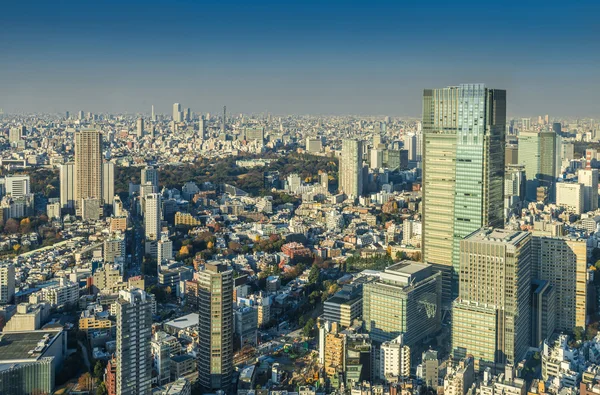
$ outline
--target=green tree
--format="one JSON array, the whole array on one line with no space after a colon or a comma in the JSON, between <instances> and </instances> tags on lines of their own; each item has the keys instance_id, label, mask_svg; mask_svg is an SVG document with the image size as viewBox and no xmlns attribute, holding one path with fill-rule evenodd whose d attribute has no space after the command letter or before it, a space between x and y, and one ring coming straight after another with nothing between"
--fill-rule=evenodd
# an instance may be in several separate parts
<instances>
[{"instance_id":1,"label":"green tree","mask_svg":"<svg viewBox=\"0 0 600 395\"><path fill-rule=\"evenodd\" d=\"M580 327L575 327L573 331L575 341L580 341L583 339L584 335L584 328Z\"/></svg>"},{"instance_id":2,"label":"green tree","mask_svg":"<svg viewBox=\"0 0 600 395\"><path fill-rule=\"evenodd\" d=\"M94 368L94 377L99 380L101 380L103 376L105 367L103 363L99 360L98 360L95 365Z\"/></svg>"},{"instance_id":3,"label":"green tree","mask_svg":"<svg viewBox=\"0 0 600 395\"><path fill-rule=\"evenodd\" d=\"M309 273L308 280L309 280L309 284L315 284L319 279L320 274L320 270L318 266L317 265L313 265Z\"/></svg>"},{"instance_id":4,"label":"green tree","mask_svg":"<svg viewBox=\"0 0 600 395\"><path fill-rule=\"evenodd\" d=\"M314 319L311 317L306 323L303 329L303 333L305 337L311 337L315 324Z\"/></svg>"},{"instance_id":5,"label":"green tree","mask_svg":"<svg viewBox=\"0 0 600 395\"><path fill-rule=\"evenodd\" d=\"M104 382L101 382L98 386L96 390L96 395L107 395L108 393L106 386Z\"/></svg>"}]
</instances>

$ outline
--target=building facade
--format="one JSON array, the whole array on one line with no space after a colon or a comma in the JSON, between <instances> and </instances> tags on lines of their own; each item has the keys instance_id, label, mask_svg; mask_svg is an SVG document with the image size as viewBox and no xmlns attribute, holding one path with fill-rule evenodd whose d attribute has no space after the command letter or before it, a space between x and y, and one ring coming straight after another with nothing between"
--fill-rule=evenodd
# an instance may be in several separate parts
<instances>
[{"instance_id":1,"label":"building facade","mask_svg":"<svg viewBox=\"0 0 600 395\"><path fill-rule=\"evenodd\" d=\"M506 121L506 91L490 89L481 84L463 84L456 87L424 90L423 102L423 194L422 207L423 236L422 251L423 261L436 266L442 273L444 306L458 295L459 259L460 240L483 226L503 226L504 148Z\"/></svg>"}]
</instances>

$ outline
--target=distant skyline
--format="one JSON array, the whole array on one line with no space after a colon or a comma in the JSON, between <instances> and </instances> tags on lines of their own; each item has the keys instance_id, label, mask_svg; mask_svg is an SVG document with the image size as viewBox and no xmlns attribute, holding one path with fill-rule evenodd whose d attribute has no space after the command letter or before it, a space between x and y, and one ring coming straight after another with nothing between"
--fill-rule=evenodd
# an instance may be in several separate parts
<instances>
[{"instance_id":1,"label":"distant skyline","mask_svg":"<svg viewBox=\"0 0 600 395\"><path fill-rule=\"evenodd\" d=\"M526 2L444 1L417 2L385 1L259 1L251 2L235 0L216 2L184 0L145 0L88 2L66 1L35 1L3 3L4 22L0 34L0 106L6 113L75 111L149 113L153 103L157 113L170 114L175 101L197 112L218 114L226 104L229 113L334 114L421 116L423 88L437 88L464 83L484 83L489 87L507 90L508 116L530 116L549 113L552 117L600 117L597 95L600 90L600 24L600 2L590 0L575 2L533 1Z\"/></svg>"}]
</instances>

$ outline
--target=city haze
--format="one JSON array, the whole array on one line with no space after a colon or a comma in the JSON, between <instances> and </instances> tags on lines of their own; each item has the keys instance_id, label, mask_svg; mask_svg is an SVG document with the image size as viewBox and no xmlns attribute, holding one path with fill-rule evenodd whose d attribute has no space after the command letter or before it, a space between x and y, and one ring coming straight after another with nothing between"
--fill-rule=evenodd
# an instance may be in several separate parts
<instances>
[{"instance_id":1,"label":"city haze","mask_svg":"<svg viewBox=\"0 0 600 395\"><path fill-rule=\"evenodd\" d=\"M232 113L358 114L420 116L422 88L454 85L467 81L507 90L509 116L525 116L549 113L555 116L596 117L600 115L594 96L600 86L597 18L600 8L597 2L585 1L572 5L534 1L525 5L511 1L491 6L484 2L429 2L425 5L383 1L364 3L333 1L324 4L314 1L296 3L268 1L248 3L237 1L214 3L179 1L79 2L69 0L58 2L9 2L2 10L7 17L0 34L0 50L3 60L0 69L0 106L5 113L78 111L148 113L153 103L157 113L169 113L172 102L182 102L199 112L218 112L225 103Z\"/></svg>"}]
</instances>

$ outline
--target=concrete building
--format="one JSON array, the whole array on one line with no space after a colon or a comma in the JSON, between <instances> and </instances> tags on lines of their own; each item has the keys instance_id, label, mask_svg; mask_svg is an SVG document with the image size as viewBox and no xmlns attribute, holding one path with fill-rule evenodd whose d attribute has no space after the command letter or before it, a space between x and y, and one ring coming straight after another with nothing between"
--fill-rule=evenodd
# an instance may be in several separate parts
<instances>
[{"instance_id":1,"label":"concrete building","mask_svg":"<svg viewBox=\"0 0 600 395\"><path fill-rule=\"evenodd\" d=\"M60 200L62 209L72 211L74 214L76 197L75 198L76 190L75 164L72 162L60 165Z\"/></svg>"},{"instance_id":2,"label":"concrete building","mask_svg":"<svg viewBox=\"0 0 600 395\"><path fill-rule=\"evenodd\" d=\"M103 162L102 179L102 194L103 204L106 206L112 206L115 194L114 187L115 181L115 166L113 162Z\"/></svg>"},{"instance_id":3,"label":"concrete building","mask_svg":"<svg viewBox=\"0 0 600 395\"><path fill-rule=\"evenodd\" d=\"M136 134L138 139L140 139L144 137L144 119L142 118L138 118L136 124Z\"/></svg>"},{"instance_id":4,"label":"concrete building","mask_svg":"<svg viewBox=\"0 0 600 395\"><path fill-rule=\"evenodd\" d=\"M594 211L598 209L598 169L579 169L578 172L578 183L582 184L583 192L583 212Z\"/></svg>"},{"instance_id":5,"label":"concrete building","mask_svg":"<svg viewBox=\"0 0 600 395\"><path fill-rule=\"evenodd\" d=\"M151 303L145 292L139 289L119 291L119 298L116 303L117 311L117 339L116 355L117 365L116 380L117 394L124 395L149 395L151 391L151 380L152 376L151 365L151 349L150 345L152 320L151 315Z\"/></svg>"},{"instance_id":6,"label":"concrete building","mask_svg":"<svg viewBox=\"0 0 600 395\"><path fill-rule=\"evenodd\" d=\"M444 378L444 386L443 390L444 395L466 395L468 391L471 387L475 380L475 371L473 358L466 358L453 365L452 362L447 368L447 372Z\"/></svg>"},{"instance_id":7,"label":"concrete building","mask_svg":"<svg viewBox=\"0 0 600 395\"><path fill-rule=\"evenodd\" d=\"M556 184L556 205L563 207L568 211L574 214L579 215L584 212L584 189L582 184L561 182Z\"/></svg>"},{"instance_id":8,"label":"concrete building","mask_svg":"<svg viewBox=\"0 0 600 395\"><path fill-rule=\"evenodd\" d=\"M175 123L183 122L183 115L182 108L180 103L174 103L173 106L173 113L172 118Z\"/></svg>"},{"instance_id":9,"label":"concrete building","mask_svg":"<svg viewBox=\"0 0 600 395\"><path fill-rule=\"evenodd\" d=\"M64 308L76 305L79 298L79 285L61 277L59 280L58 284L54 284L44 288L30 295L29 300L30 303L38 303L45 302L56 308Z\"/></svg>"},{"instance_id":10,"label":"concrete building","mask_svg":"<svg viewBox=\"0 0 600 395\"><path fill-rule=\"evenodd\" d=\"M30 188L30 175L12 175L4 177L4 189L5 195L14 198L21 198L26 196L31 193Z\"/></svg>"},{"instance_id":11,"label":"concrete building","mask_svg":"<svg viewBox=\"0 0 600 395\"><path fill-rule=\"evenodd\" d=\"M423 235L422 252L423 261L433 265L442 272L443 305L449 307L450 303L458 294L460 240L480 228L487 226L499 227L503 225L504 171L504 149L506 122L506 91L487 88L481 84L463 84L459 86L440 89L425 89L423 97L423 189L422 210ZM460 116L468 113L468 117Z\"/></svg>"},{"instance_id":12,"label":"concrete building","mask_svg":"<svg viewBox=\"0 0 600 395\"><path fill-rule=\"evenodd\" d=\"M363 141L348 139L342 141L342 153L340 161L340 168L339 187L340 193L344 193L351 199L356 199L363 194Z\"/></svg>"},{"instance_id":13,"label":"concrete building","mask_svg":"<svg viewBox=\"0 0 600 395\"><path fill-rule=\"evenodd\" d=\"M157 243L157 261L159 265L163 262L173 259L173 243L167 236L163 235Z\"/></svg>"},{"instance_id":14,"label":"concrete building","mask_svg":"<svg viewBox=\"0 0 600 395\"><path fill-rule=\"evenodd\" d=\"M533 272L536 279L548 281L555 289L556 295L556 313L555 326L557 330L571 332L576 326L585 328L587 313L587 249L585 240L565 237L555 237L537 236L534 230L532 241L532 252Z\"/></svg>"},{"instance_id":15,"label":"concrete building","mask_svg":"<svg viewBox=\"0 0 600 395\"><path fill-rule=\"evenodd\" d=\"M126 247L125 236L120 233L112 233L108 238L103 241L103 247L104 263L113 263L117 260L124 260L126 256Z\"/></svg>"},{"instance_id":16,"label":"concrete building","mask_svg":"<svg viewBox=\"0 0 600 395\"><path fill-rule=\"evenodd\" d=\"M233 370L233 271L224 264L216 263L207 263L204 270L198 273L199 293L199 345L198 362L199 382L204 391L212 391L218 389L225 390L230 387Z\"/></svg>"},{"instance_id":17,"label":"concrete building","mask_svg":"<svg viewBox=\"0 0 600 395\"><path fill-rule=\"evenodd\" d=\"M441 290L440 273L433 270L431 265L407 261L403 261L385 269L376 281L368 283L363 286L363 319L365 327L374 342L383 342L393 340L403 333L405 345L411 346L427 336L436 332L440 328L441 310Z\"/></svg>"},{"instance_id":18,"label":"concrete building","mask_svg":"<svg viewBox=\"0 0 600 395\"><path fill-rule=\"evenodd\" d=\"M102 170L103 172L102 155L102 135L98 130L87 129L79 132L75 133L75 162L74 166L75 172L75 200L79 215L81 215L81 208L82 200L90 198L102 200L103 196L102 188L103 184Z\"/></svg>"},{"instance_id":19,"label":"concrete building","mask_svg":"<svg viewBox=\"0 0 600 395\"><path fill-rule=\"evenodd\" d=\"M382 343L380 349L380 377L387 381L397 381L404 378L409 378L411 374L410 371L411 364L410 363L410 349L403 341L403 334L394 339L394 340Z\"/></svg>"},{"instance_id":20,"label":"concrete building","mask_svg":"<svg viewBox=\"0 0 600 395\"><path fill-rule=\"evenodd\" d=\"M353 320L362 316L362 284L347 284L342 287L342 289L324 302L324 307L323 320L331 322L336 322L345 328L349 327L352 323Z\"/></svg>"},{"instance_id":21,"label":"concrete building","mask_svg":"<svg viewBox=\"0 0 600 395\"><path fill-rule=\"evenodd\" d=\"M8 321L3 329L4 332L13 332L32 331L40 329L47 320L50 314L50 305L43 303L37 304L21 303L17 305L16 312Z\"/></svg>"},{"instance_id":22,"label":"concrete building","mask_svg":"<svg viewBox=\"0 0 600 395\"><path fill-rule=\"evenodd\" d=\"M149 166L141 169L141 180L140 185L145 185L149 183L158 189L159 185L159 179L158 170L153 167Z\"/></svg>"},{"instance_id":23,"label":"concrete building","mask_svg":"<svg viewBox=\"0 0 600 395\"><path fill-rule=\"evenodd\" d=\"M464 358L468 355L473 356L480 369L485 366L494 366L519 362L529 347L531 336L531 310L530 295L531 273L531 235L527 232L493 229L480 229L461 241L460 256L461 260L460 271L459 296L453 304L452 347L455 358Z\"/></svg>"},{"instance_id":24,"label":"concrete building","mask_svg":"<svg viewBox=\"0 0 600 395\"><path fill-rule=\"evenodd\" d=\"M0 394L50 394L54 391L56 373L59 372L67 355L67 334L61 330L39 330L19 332L0 333Z\"/></svg>"},{"instance_id":25,"label":"concrete building","mask_svg":"<svg viewBox=\"0 0 600 395\"><path fill-rule=\"evenodd\" d=\"M439 384L439 361L437 351L433 350L427 350L422 355L422 361L421 365L422 371L422 378L426 386L432 388L436 390Z\"/></svg>"},{"instance_id":26,"label":"concrete building","mask_svg":"<svg viewBox=\"0 0 600 395\"><path fill-rule=\"evenodd\" d=\"M159 240L161 228L161 195L157 193L151 193L145 197L145 214L144 218L145 228L145 236L147 241L155 241Z\"/></svg>"},{"instance_id":27,"label":"concrete building","mask_svg":"<svg viewBox=\"0 0 600 395\"><path fill-rule=\"evenodd\" d=\"M243 306L234 312L235 342L236 348L241 349L245 346L249 345L252 346L257 346L258 313L256 308L248 306Z\"/></svg>"},{"instance_id":28,"label":"concrete building","mask_svg":"<svg viewBox=\"0 0 600 395\"><path fill-rule=\"evenodd\" d=\"M323 147L322 139L320 138L307 137L306 139L306 143L305 150L310 153L317 153L322 151L322 145Z\"/></svg>"},{"instance_id":29,"label":"concrete building","mask_svg":"<svg viewBox=\"0 0 600 395\"><path fill-rule=\"evenodd\" d=\"M169 383L171 380L171 346L167 341L163 341L163 336L160 335L165 333L163 332L156 332L150 344L152 352L153 365L158 375L158 385L163 385ZM171 336L170 337L177 340Z\"/></svg>"},{"instance_id":30,"label":"concrete building","mask_svg":"<svg viewBox=\"0 0 600 395\"><path fill-rule=\"evenodd\" d=\"M531 322L532 336L531 345L537 346L542 344L543 341L551 336L555 329L557 316L556 310L557 306L556 297L556 288L549 281L533 279L531 289L532 294L531 299L532 304L531 313Z\"/></svg>"},{"instance_id":31,"label":"concrete building","mask_svg":"<svg viewBox=\"0 0 600 395\"><path fill-rule=\"evenodd\" d=\"M5 263L0 266L0 304L5 305L13 302L15 291L15 268L13 264Z\"/></svg>"},{"instance_id":32,"label":"concrete building","mask_svg":"<svg viewBox=\"0 0 600 395\"><path fill-rule=\"evenodd\" d=\"M519 133L518 142L518 153L519 163L525 166L526 179L526 196L528 201L537 201L536 189L541 186L546 187L553 202L555 194L554 190L556 174L556 134L552 131L528 131Z\"/></svg>"}]
</instances>

